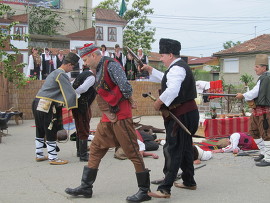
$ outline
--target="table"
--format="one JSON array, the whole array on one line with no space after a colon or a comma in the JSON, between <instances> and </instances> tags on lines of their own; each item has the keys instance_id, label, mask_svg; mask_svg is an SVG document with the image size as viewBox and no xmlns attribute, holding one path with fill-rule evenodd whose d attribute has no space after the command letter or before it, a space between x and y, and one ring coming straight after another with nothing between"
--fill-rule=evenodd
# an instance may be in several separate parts
<instances>
[{"instance_id":1,"label":"table","mask_svg":"<svg viewBox=\"0 0 270 203\"><path fill-rule=\"evenodd\" d=\"M206 119L204 122L204 133L206 138L208 139L212 139L226 137L230 136L232 133L237 132L248 132L249 124L249 117L235 117L235 118L215 119Z\"/></svg>"}]
</instances>

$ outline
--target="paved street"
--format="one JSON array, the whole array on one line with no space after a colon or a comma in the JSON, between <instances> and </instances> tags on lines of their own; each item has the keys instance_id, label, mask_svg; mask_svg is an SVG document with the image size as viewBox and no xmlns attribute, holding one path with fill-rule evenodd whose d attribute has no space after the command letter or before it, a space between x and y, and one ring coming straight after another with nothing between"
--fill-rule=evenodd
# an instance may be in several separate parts
<instances>
[{"instance_id":1,"label":"paved street","mask_svg":"<svg viewBox=\"0 0 270 203\"><path fill-rule=\"evenodd\" d=\"M100 203L118 203L125 202L126 196L134 194L138 190L133 166L130 161L126 160L121 161L113 158L114 150L109 151L102 161L95 184L93 189L94 193L92 199L76 198L67 195L64 191L66 187L74 187L79 185L84 164L84 162L79 162L76 156L75 142L59 143L60 150L59 155L60 158L69 160L69 164L57 166L49 165L48 161L40 162L35 162L35 150L34 141L35 135L34 120L25 120L23 124L16 125L14 120L10 120L8 131L10 135L3 137L0 146L0 203L66 203L70 202L79 203L89 202ZM270 200L269 190L270 192L270 167L259 168L255 166L252 157L236 157L231 154L214 154L213 160L203 162L207 165L195 172L195 177L198 187L196 191L185 190L173 187L172 190L172 195L170 199L154 199L150 202L162 203L167 202L179 202L200 203L204 202L213 203L228 203L249 202L268 203ZM151 179L161 178L164 159L162 153L162 146L156 152L160 157L160 159L144 158L146 165L151 171ZM164 128L161 116L154 116L152 117L142 117L141 123L159 128ZM91 121L91 129L95 129L100 118L93 118ZM157 185L151 185L151 190L156 190ZM158 134L159 138L165 137L165 134Z\"/></svg>"}]
</instances>

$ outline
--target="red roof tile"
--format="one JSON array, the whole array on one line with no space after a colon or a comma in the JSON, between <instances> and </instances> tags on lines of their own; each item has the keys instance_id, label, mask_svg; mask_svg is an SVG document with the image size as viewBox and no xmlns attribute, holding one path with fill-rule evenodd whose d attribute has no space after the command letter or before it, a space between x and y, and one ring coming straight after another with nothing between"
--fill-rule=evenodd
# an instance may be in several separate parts
<instances>
[{"instance_id":1,"label":"red roof tile","mask_svg":"<svg viewBox=\"0 0 270 203\"><path fill-rule=\"evenodd\" d=\"M217 57L203 57L199 58L193 57L189 57L188 59L188 63L189 65L204 64L213 60L217 59Z\"/></svg>"},{"instance_id":2,"label":"red roof tile","mask_svg":"<svg viewBox=\"0 0 270 203\"><path fill-rule=\"evenodd\" d=\"M27 24L28 22L28 15L26 14L20 14L22 15L17 15L11 16L11 17L6 19L4 18L0 18L0 23L11 23L15 21L18 21L23 24Z\"/></svg>"},{"instance_id":3,"label":"red roof tile","mask_svg":"<svg viewBox=\"0 0 270 203\"><path fill-rule=\"evenodd\" d=\"M214 56L218 56L236 54L240 54L255 53L270 52L270 34L264 34L250 40L244 42L231 48L227 49L214 53Z\"/></svg>"},{"instance_id":4,"label":"red roof tile","mask_svg":"<svg viewBox=\"0 0 270 203\"><path fill-rule=\"evenodd\" d=\"M113 10L107 9L97 8L95 11L95 17L96 23L107 23L116 25L120 25L125 26L127 23L127 21L123 19Z\"/></svg>"},{"instance_id":5,"label":"red roof tile","mask_svg":"<svg viewBox=\"0 0 270 203\"><path fill-rule=\"evenodd\" d=\"M83 30L73 33L67 35L65 36L73 40L82 40L95 41L95 28L90 28Z\"/></svg>"}]
</instances>

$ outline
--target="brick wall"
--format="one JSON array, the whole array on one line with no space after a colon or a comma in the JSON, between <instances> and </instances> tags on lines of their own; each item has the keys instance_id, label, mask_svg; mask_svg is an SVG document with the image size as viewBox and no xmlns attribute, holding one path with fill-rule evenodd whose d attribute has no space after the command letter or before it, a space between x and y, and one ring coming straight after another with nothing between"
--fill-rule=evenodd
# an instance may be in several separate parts
<instances>
[{"instance_id":1,"label":"brick wall","mask_svg":"<svg viewBox=\"0 0 270 203\"><path fill-rule=\"evenodd\" d=\"M44 81L40 81L32 81L21 89L18 89L10 85L9 92L9 108L14 107L14 109L18 110L24 113L24 119L28 120L33 118L31 107L33 99L34 99L38 91L41 87ZM160 113L154 110L153 105L153 101L149 98L142 98L142 94L146 92L151 92L153 96L158 97L158 89L160 88L160 84L156 83L139 81L130 81L133 88L133 97L137 102L138 108L135 110L133 110L133 116L146 115L144 116L155 115L159 115ZM101 114L99 110L95 101L94 101L91 107L92 109L92 113L93 117L99 117Z\"/></svg>"}]
</instances>

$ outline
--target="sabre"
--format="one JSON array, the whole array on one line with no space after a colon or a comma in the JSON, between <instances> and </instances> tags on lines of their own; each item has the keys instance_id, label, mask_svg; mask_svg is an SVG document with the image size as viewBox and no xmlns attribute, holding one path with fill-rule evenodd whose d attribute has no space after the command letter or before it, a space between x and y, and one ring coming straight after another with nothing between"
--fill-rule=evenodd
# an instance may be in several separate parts
<instances>
[{"instance_id":1,"label":"sabre","mask_svg":"<svg viewBox=\"0 0 270 203\"><path fill-rule=\"evenodd\" d=\"M189 135L192 135L190 132L184 125L172 112L168 110L168 112L170 116L171 117L179 124L182 129L186 131ZM141 95L144 97L149 97L154 101L156 101L156 98L153 96L152 96L150 92L149 93L145 93Z\"/></svg>"}]
</instances>

